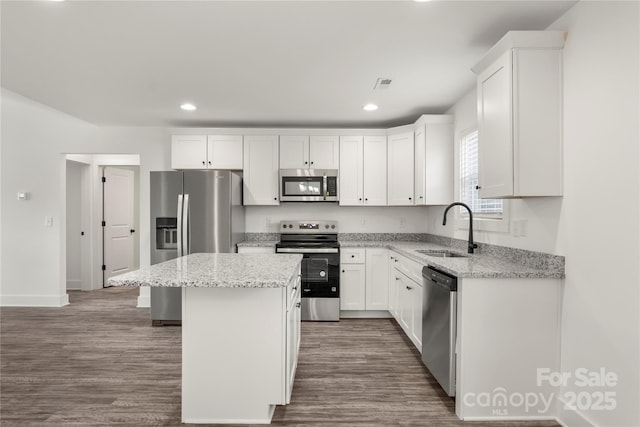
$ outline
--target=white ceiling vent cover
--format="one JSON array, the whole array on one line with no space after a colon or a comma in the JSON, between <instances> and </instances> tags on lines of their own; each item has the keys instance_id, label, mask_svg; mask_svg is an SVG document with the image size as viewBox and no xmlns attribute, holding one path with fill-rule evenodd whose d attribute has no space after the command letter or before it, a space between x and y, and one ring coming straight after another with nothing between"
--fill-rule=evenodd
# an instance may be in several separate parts
<instances>
[{"instance_id":1,"label":"white ceiling vent cover","mask_svg":"<svg viewBox=\"0 0 640 427\"><path fill-rule=\"evenodd\" d=\"M374 90L381 90L389 88L391 84L392 80L391 78L378 78L374 86Z\"/></svg>"}]
</instances>

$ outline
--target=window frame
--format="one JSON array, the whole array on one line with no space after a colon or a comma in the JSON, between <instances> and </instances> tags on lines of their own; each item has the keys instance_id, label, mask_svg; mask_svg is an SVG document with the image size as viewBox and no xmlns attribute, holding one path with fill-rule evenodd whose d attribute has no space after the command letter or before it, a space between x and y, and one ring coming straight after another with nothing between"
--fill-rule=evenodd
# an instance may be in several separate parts
<instances>
[{"instance_id":1,"label":"window frame","mask_svg":"<svg viewBox=\"0 0 640 427\"><path fill-rule=\"evenodd\" d=\"M474 213L474 229L479 231L500 232L509 232L510 202L506 199L501 199L503 203L503 209L502 214L490 213ZM455 187L456 199L462 201L462 196L461 191L462 187L461 176L462 168L461 155L461 147L463 140L471 134L479 130L475 127L466 128L456 133L455 154L456 163L455 172L455 179L456 185ZM469 216L465 208L455 209L455 215L456 227L459 229L468 230L469 226Z\"/></svg>"}]
</instances>

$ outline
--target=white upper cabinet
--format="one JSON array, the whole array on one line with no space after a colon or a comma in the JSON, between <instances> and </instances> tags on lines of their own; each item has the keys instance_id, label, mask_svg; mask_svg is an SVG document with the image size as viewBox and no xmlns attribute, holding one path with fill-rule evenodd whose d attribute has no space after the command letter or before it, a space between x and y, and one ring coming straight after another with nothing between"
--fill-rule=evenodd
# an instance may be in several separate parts
<instances>
[{"instance_id":1,"label":"white upper cabinet","mask_svg":"<svg viewBox=\"0 0 640 427\"><path fill-rule=\"evenodd\" d=\"M243 139L241 135L172 135L172 142L171 161L173 169L226 169L241 170L243 166Z\"/></svg>"},{"instance_id":2,"label":"white upper cabinet","mask_svg":"<svg viewBox=\"0 0 640 427\"><path fill-rule=\"evenodd\" d=\"M243 139L242 135L207 135L207 165L209 169L224 169L241 170L243 167Z\"/></svg>"},{"instance_id":3,"label":"white upper cabinet","mask_svg":"<svg viewBox=\"0 0 640 427\"><path fill-rule=\"evenodd\" d=\"M207 168L207 135L173 135L171 145L171 167L174 169L202 169Z\"/></svg>"},{"instance_id":4,"label":"white upper cabinet","mask_svg":"<svg viewBox=\"0 0 640 427\"><path fill-rule=\"evenodd\" d=\"M513 31L506 34L472 70L477 74L479 150L479 197L484 198L512 198L562 195L562 51L565 33L558 31Z\"/></svg>"},{"instance_id":5,"label":"white upper cabinet","mask_svg":"<svg viewBox=\"0 0 640 427\"><path fill-rule=\"evenodd\" d=\"M339 204L343 206L358 206L363 204L363 136L348 136L344 137L340 136L339 159L340 165L339 190L340 197Z\"/></svg>"},{"instance_id":6,"label":"white upper cabinet","mask_svg":"<svg viewBox=\"0 0 640 427\"><path fill-rule=\"evenodd\" d=\"M244 205L279 205L279 181L278 174L279 170L278 139L278 135L270 135L262 136L248 135L244 137L244 165L243 172L244 194Z\"/></svg>"},{"instance_id":7,"label":"white upper cabinet","mask_svg":"<svg viewBox=\"0 0 640 427\"><path fill-rule=\"evenodd\" d=\"M387 179L387 204L396 206L405 205L414 205L414 136L413 132L406 132L388 136Z\"/></svg>"},{"instance_id":8,"label":"white upper cabinet","mask_svg":"<svg viewBox=\"0 0 640 427\"><path fill-rule=\"evenodd\" d=\"M280 168L285 169L304 169L309 168L309 136L280 136Z\"/></svg>"},{"instance_id":9,"label":"white upper cabinet","mask_svg":"<svg viewBox=\"0 0 640 427\"><path fill-rule=\"evenodd\" d=\"M285 169L338 169L339 165L339 138L335 136L280 136L280 168Z\"/></svg>"},{"instance_id":10,"label":"white upper cabinet","mask_svg":"<svg viewBox=\"0 0 640 427\"><path fill-rule=\"evenodd\" d=\"M364 204L368 206L385 206L387 203L387 136L365 136L363 142L363 188Z\"/></svg>"},{"instance_id":11,"label":"white upper cabinet","mask_svg":"<svg viewBox=\"0 0 640 427\"><path fill-rule=\"evenodd\" d=\"M340 141L340 205L347 206L386 206L386 168L387 140L386 136L341 136Z\"/></svg>"},{"instance_id":12,"label":"white upper cabinet","mask_svg":"<svg viewBox=\"0 0 640 427\"><path fill-rule=\"evenodd\" d=\"M415 140L414 183L415 205L447 205L453 201L453 188L454 178L453 161L454 142L453 131L453 116L447 115L422 115L415 124Z\"/></svg>"},{"instance_id":13,"label":"white upper cabinet","mask_svg":"<svg viewBox=\"0 0 640 427\"><path fill-rule=\"evenodd\" d=\"M339 136L311 136L309 142L309 164L310 168L319 169L339 169Z\"/></svg>"}]
</instances>

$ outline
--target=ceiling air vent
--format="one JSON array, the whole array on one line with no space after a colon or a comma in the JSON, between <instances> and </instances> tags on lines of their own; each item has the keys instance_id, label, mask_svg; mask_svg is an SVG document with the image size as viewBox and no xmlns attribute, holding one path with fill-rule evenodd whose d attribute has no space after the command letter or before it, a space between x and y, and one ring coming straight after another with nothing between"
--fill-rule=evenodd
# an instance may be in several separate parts
<instances>
[{"instance_id":1,"label":"ceiling air vent","mask_svg":"<svg viewBox=\"0 0 640 427\"><path fill-rule=\"evenodd\" d=\"M387 78L378 78L374 86L374 90L381 90L389 88L391 84L392 80L393 79Z\"/></svg>"}]
</instances>

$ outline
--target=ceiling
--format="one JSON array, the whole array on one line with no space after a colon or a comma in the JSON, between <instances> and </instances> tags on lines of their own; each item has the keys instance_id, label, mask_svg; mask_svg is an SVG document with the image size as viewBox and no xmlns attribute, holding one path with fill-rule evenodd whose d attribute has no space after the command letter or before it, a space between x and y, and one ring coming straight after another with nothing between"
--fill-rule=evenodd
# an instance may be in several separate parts
<instances>
[{"instance_id":1,"label":"ceiling","mask_svg":"<svg viewBox=\"0 0 640 427\"><path fill-rule=\"evenodd\" d=\"M424 3L408 1L176 1L1 1L1 81L4 88L97 125L207 127L223 126L314 127L388 127L410 123L424 113L443 113L475 85L471 67L509 30L543 30L577 1L435 1ZM392 78L389 89L373 90L378 77ZM194 102L198 110L189 113L178 108L183 102ZM370 101L380 105L376 112L364 112L361 107Z\"/></svg>"}]
</instances>

